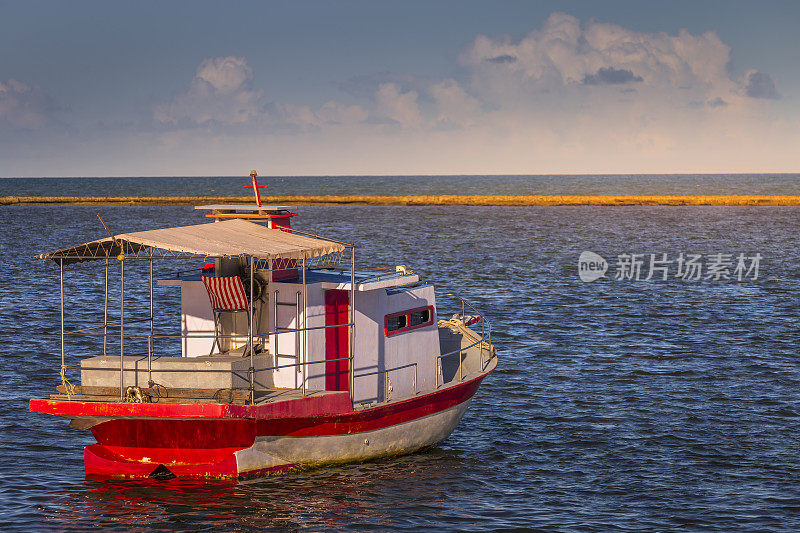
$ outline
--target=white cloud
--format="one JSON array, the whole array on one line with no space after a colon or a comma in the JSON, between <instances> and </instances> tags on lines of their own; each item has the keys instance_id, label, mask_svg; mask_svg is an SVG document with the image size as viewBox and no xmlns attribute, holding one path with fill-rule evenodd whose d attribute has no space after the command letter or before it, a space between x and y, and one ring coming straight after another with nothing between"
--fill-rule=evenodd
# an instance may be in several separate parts
<instances>
[{"instance_id":1,"label":"white cloud","mask_svg":"<svg viewBox=\"0 0 800 533\"><path fill-rule=\"evenodd\" d=\"M385 83L380 85L375 95L376 105L376 111L378 115L396 122L404 128L414 128L422 125L422 119L419 108L417 103L418 93L414 91L402 92L396 84L392 83Z\"/></svg>"},{"instance_id":2,"label":"white cloud","mask_svg":"<svg viewBox=\"0 0 800 533\"><path fill-rule=\"evenodd\" d=\"M603 85L604 75L610 84L642 83L638 90L665 89L672 91L677 89L704 92L730 92L735 87L727 75L726 67L731 49L711 31L695 37L683 29L676 35L636 32L614 24L589 21L583 27L577 18L563 13L553 13L538 30L534 30L515 43L507 37L494 38L479 36L459 57L459 63L472 73L471 89L485 99L501 103L522 98L526 95L578 88L582 85Z\"/></svg>"},{"instance_id":3,"label":"white cloud","mask_svg":"<svg viewBox=\"0 0 800 533\"><path fill-rule=\"evenodd\" d=\"M675 34L637 32L615 24L590 21L583 23L569 14L553 13L542 25L516 41L506 36L478 36L458 55L463 77L458 89L472 102L478 102L471 116L469 132L447 132L455 146L473 146L482 156L476 164L492 161L497 171L519 172L674 171L707 171L714 168L735 171L758 168L752 161L764 160L764 168L797 168L789 139L798 139L798 117L777 120L768 100L779 96L770 76L752 70L742 82L731 79L728 69L731 49L713 31L694 35L682 29ZM441 86L435 86L427 93L435 99L438 116L459 116L455 111L442 112Z\"/></svg>"},{"instance_id":4,"label":"white cloud","mask_svg":"<svg viewBox=\"0 0 800 533\"><path fill-rule=\"evenodd\" d=\"M436 119L439 124L451 124L461 126L469 126L474 124L479 110L480 104L478 100L467 93L455 80L448 79L434 85L430 89L430 93L435 102L438 115Z\"/></svg>"},{"instance_id":5,"label":"white cloud","mask_svg":"<svg viewBox=\"0 0 800 533\"><path fill-rule=\"evenodd\" d=\"M9 79L6 83L0 82L0 125L19 130L39 130L50 122L49 113L53 108L51 100L38 86L31 86L14 79Z\"/></svg>"},{"instance_id":6,"label":"white cloud","mask_svg":"<svg viewBox=\"0 0 800 533\"><path fill-rule=\"evenodd\" d=\"M244 57L230 57L206 58L199 66L187 90L179 95L171 102L157 107L154 113L156 120L176 127L211 124L225 126L255 126L264 131L301 132L329 126L351 125L365 120L368 114L361 106L344 104L334 101L328 101L316 110L307 105L284 102L266 103L263 91L252 87L253 71Z\"/></svg>"},{"instance_id":7,"label":"white cloud","mask_svg":"<svg viewBox=\"0 0 800 533\"><path fill-rule=\"evenodd\" d=\"M356 105L349 106L335 101L328 101L316 112L317 116L323 121L328 124L345 125L357 124L367 119L368 115L367 111L363 107Z\"/></svg>"},{"instance_id":8,"label":"white cloud","mask_svg":"<svg viewBox=\"0 0 800 533\"><path fill-rule=\"evenodd\" d=\"M253 73L245 58L232 56L205 59L197 69L196 73L187 90L176 97L173 102L158 107L155 111L155 117L159 122L174 124L185 122L196 124L205 124L213 121L219 124L241 124L251 121L261 113L261 100L263 91L251 89Z\"/></svg>"},{"instance_id":9,"label":"white cloud","mask_svg":"<svg viewBox=\"0 0 800 533\"><path fill-rule=\"evenodd\" d=\"M253 72L251 67L247 63L245 57L236 57L231 56L227 57L212 58L204 60L197 69L194 82L196 83L207 82L218 94L223 95L233 94L245 90L246 86L250 83L253 77Z\"/></svg>"}]
</instances>

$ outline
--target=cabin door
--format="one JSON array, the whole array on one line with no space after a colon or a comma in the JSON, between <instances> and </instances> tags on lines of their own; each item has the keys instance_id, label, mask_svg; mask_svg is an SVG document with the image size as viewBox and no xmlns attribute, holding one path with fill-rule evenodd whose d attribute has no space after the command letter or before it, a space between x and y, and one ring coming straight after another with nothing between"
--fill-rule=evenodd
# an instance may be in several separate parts
<instances>
[{"instance_id":1,"label":"cabin door","mask_svg":"<svg viewBox=\"0 0 800 533\"><path fill-rule=\"evenodd\" d=\"M325 297L325 352L325 390L334 391L349 391L349 363L348 359L336 360L349 357L349 326L331 328L330 326L349 324L349 292L345 290L325 290Z\"/></svg>"}]
</instances>

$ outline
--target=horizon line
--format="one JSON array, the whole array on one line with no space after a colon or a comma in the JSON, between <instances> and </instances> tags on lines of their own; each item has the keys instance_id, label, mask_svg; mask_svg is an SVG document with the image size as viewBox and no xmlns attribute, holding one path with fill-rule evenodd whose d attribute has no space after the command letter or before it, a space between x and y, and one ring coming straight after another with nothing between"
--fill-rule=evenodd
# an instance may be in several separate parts
<instances>
[{"instance_id":1,"label":"horizon line","mask_svg":"<svg viewBox=\"0 0 800 533\"><path fill-rule=\"evenodd\" d=\"M705 176L718 175L731 176L754 175L800 175L800 171L794 172L779 172L764 171L760 172L659 172L652 173L636 172L622 173L618 172L600 173L535 173L530 174L520 173L506 173L488 174L484 173L470 174L457 173L451 174L259 174L258 178L342 178L383 177L530 177L553 176ZM232 178L251 177L248 175L199 175L185 174L183 175L140 175L83 176L79 175L63 176L0 176L0 179L114 179L137 178Z\"/></svg>"}]
</instances>

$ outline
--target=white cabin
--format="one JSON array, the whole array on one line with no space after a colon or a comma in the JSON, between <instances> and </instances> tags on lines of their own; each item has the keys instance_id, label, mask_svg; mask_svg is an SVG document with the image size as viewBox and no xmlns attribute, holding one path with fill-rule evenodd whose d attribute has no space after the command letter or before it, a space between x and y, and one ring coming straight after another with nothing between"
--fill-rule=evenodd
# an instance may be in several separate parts
<instances>
[{"instance_id":1,"label":"white cabin","mask_svg":"<svg viewBox=\"0 0 800 533\"><path fill-rule=\"evenodd\" d=\"M301 272L296 278L269 282L269 296L258 301L254 315L260 317L254 336L267 335L267 352L273 359L273 366L294 365L273 370L270 382L261 385L279 388L301 388L304 379L301 362L321 362L307 366L306 390L348 390L349 384L334 372L348 373L347 361L322 362L348 356L350 338L346 327L325 329L325 325L348 324L349 315L337 311L337 298L347 307L354 292L355 304L353 400L355 404L366 404L412 396L417 392L434 390L436 386L436 363L440 345L433 285L420 281L417 274L398 272L355 272L355 291L351 290L351 272L339 269L308 268L306 272L304 289ZM159 285L179 287L181 294L181 355L188 358L213 356L214 326L213 311L200 273L169 280L159 280ZM228 333L239 338L215 351L216 356L242 349L247 344L248 324L244 316L226 323ZM257 271L257 277L265 288L269 271Z\"/></svg>"}]
</instances>

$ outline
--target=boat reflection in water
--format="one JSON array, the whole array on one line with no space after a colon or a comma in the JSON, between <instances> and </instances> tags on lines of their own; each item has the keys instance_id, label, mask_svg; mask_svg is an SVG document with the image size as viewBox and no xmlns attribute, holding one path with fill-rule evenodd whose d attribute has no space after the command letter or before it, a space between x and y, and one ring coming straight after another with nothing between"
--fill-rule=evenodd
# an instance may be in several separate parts
<instances>
[{"instance_id":1,"label":"boat reflection in water","mask_svg":"<svg viewBox=\"0 0 800 533\"><path fill-rule=\"evenodd\" d=\"M385 527L385 508L395 508L401 500L417 510L422 504L429 512L446 511L448 497L456 498L463 488L458 481L468 466L454 453L435 449L401 458L303 471L289 472L279 477L268 477L246 481L179 478L162 481L148 479L88 481L50 501L40 509L52 526L80 523L100 528L139 528L145 525L153 529L197 529L218 527L227 528L233 523L246 528L267 528L342 529L356 524L374 529Z\"/></svg>"}]
</instances>

